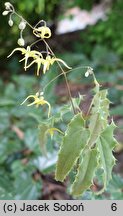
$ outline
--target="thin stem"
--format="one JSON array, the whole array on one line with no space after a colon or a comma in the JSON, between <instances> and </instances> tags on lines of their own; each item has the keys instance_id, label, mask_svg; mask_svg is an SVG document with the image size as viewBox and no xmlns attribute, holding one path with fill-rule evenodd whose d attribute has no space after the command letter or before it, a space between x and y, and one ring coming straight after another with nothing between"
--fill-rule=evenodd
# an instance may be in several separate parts
<instances>
[{"instance_id":1,"label":"thin stem","mask_svg":"<svg viewBox=\"0 0 123 216\"><path fill-rule=\"evenodd\" d=\"M92 100L89 107L87 112L86 115L87 117L89 114L93 104L93 100Z\"/></svg>"},{"instance_id":2,"label":"thin stem","mask_svg":"<svg viewBox=\"0 0 123 216\"><path fill-rule=\"evenodd\" d=\"M33 42L30 46L31 47L37 43L43 40L42 39L42 38L39 39ZM48 50L46 46L46 51L42 51L41 53L45 53L51 55L53 55L49 52L48 51Z\"/></svg>"},{"instance_id":3,"label":"thin stem","mask_svg":"<svg viewBox=\"0 0 123 216\"><path fill-rule=\"evenodd\" d=\"M46 27L46 21L42 20L41 20L35 25L35 29L41 22L43 22L45 27Z\"/></svg>"},{"instance_id":4,"label":"thin stem","mask_svg":"<svg viewBox=\"0 0 123 216\"><path fill-rule=\"evenodd\" d=\"M65 74L62 73L58 75L50 81L44 86L43 91L44 92L47 87L54 81L59 77Z\"/></svg>"},{"instance_id":5,"label":"thin stem","mask_svg":"<svg viewBox=\"0 0 123 216\"><path fill-rule=\"evenodd\" d=\"M67 79L66 73L65 72L62 67L58 61L56 61L59 67L63 73L65 80L68 93L70 101L71 101L71 103L74 114L76 114L76 113L72 99L72 97L71 93ZM44 42L48 48L55 58L56 58L55 54L54 53L49 46L45 40L43 39Z\"/></svg>"},{"instance_id":6,"label":"thin stem","mask_svg":"<svg viewBox=\"0 0 123 216\"><path fill-rule=\"evenodd\" d=\"M20 19L24 20L31 29L34 29L32 25L29 23L28 23L26 19L25 19L21 16L14 10L14 12L13 10L14 14L16 14Z\"/></svg>"},{"instance_id":7,"label":"thin stem","mask_svg":"<svg viewBox=\"0 0 123 216\"><path fill-rule=\"evenodd\" d=\"M33 42L30 46L31 47L37 43L43 40L41 38Z\"/></svg>"},{"instance_id":8,"label":"thin stem","mask_svg":"<svg viewBox=\"0 0 123 216\"><path fill-rule=\"evenodd\" d=\"M20 30L20 38L24 38L22 36L23 30L24 29Z\"/></svg>"},{"instance_id":9,"label":"thin stem","mask_svg":"<svg viewBox=\"0 0 123 216\"><path fill-rule=\"evenodd\" d=\"M48 82L45 86L43 91L45 91L46 88L54 81L61 76L65 74L63 73L62 73L58 75ZM65 72L66 74L71 72L72 71L82 68L88 68L88 66L80 66L78 67L77 67L73 69L71 69Z\"/></svg>"}]
</instances>

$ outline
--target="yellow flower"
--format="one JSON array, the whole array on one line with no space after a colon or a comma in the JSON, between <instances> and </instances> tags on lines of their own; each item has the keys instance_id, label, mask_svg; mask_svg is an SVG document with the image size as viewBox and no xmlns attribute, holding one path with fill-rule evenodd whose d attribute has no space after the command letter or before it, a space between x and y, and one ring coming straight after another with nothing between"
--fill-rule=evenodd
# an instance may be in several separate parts
<instances>
[{"instance_id":1,"label":"yellow flower","mask_svg":"<svg viewBox=\"0 0 123 216\"><path fill-rule=\"evenodd\" d=\"M43 60L45 59L38 57L32 61L27 67L28 68L35 63L37 64L37 73L36 71L37 76L39 76L39 72L41 65L42 63L43 65Z\"/></svg>"},{"instance_id":2,"label":"yellow flower","mask_svg":"<svg viewBox=\"0 0 123 216\"><path fill-rule=\"evenodd\" d=\"M60 130L56 128L50 128L45 132L48 133L49 133L51 137L52 138L54 134L55 131L57 131L63 135L65 134Z\"/></svg>"},{"instance_id":3,"label":"yellow flower","mask_svg":"<svg viewBox=\"0 0 123 216\"><path fill-rule=\"evenodd\" d=\"M49 103L48 101L47 103L46 99L45 101L43 95L42 97L43 92L39 93L38 91L35 95L30 95L20 104L23 105L28 99L32 98L35 100L33 102L27 105L28 106L36 105L37 108L40 104L42 106L46 104L47 104L49 109L48 112L48 118L50 115L51 111L51 107Z\"/></svg>"},{"instance_id":4,"label":"yellow flower","mask_svg":"<svg viewBox=\"0 0 123 216\"><path fill-rule=\"evenodd\" d=\"M33 30L33 34L37 37L43 38L42 39L51 37L51 31L48 27L44 26L36 28Z\"/></svg>"},{"instance_id":5,"label":"yellow flower","mask_svg":"<svg viewBox=\"0 0 123 216\"><path fill-rule=\"evenodd\" d=\"M31 62L27 67L27 68L31 66L32 64L36 63L37 65L37 77L39 75L39 71L42 64L43 66L43 73L45 74L46 71L49 70L50 65L54 65L52 64L56 61L57 62L58 61L62 63L63 65L69 69L70 69L72 68L68 66L63 60L58 58L52 57L48 55L46 58L47 59L45 59L38 57Z\"/></svg>"},{"instance_id":6,"label":"yellow flower","mask_svg":"<svg viewBox=\"0 0 123 216\"><path fill-rule=\"evenodd\" d=\"M38 57L42 57L42 54L39 52L35 50L30 50L30 46L27 46L27 49L23 48L15 48L8 57L9 57L16 51L21 51L23 56L24 55L26 56L24 58L20 60L20 62L24 60L25 60L25 63L24 68L26 72L28 58L30 57L34 59L36 59Z\"/></svg>"}]
</instances>

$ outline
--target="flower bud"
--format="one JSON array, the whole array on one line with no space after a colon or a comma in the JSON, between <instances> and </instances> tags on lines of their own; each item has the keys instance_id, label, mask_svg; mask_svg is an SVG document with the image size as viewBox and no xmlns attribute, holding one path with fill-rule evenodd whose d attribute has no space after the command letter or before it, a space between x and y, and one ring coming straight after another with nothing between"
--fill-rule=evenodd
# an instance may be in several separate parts
<instances>
[{"instance_id":1,"label":"flower bud","mask_svg":"<svg viewBox=\"0 0 123 216\"><path fill-rule=\"evenodd\" d=\"M9 11L3 11L2 15L4 16L8 15Z\"/></svg>"},{"instance_id":2,"label":"flower bud","mask_svg":"<svg viewBox=\"0 0 123 216\"><path fill-rule=\"evenodd\" d=\"M24 46L25 44L25 42L23 38L19 38L17 43L18 43L19 46Z\"/></svg>"},{"instance_id":3,"label":"flower bud","mask_svg":"<svg viewBox=\"0 0 123 216\"><path fill-rule=\"evenodd\" d=\"M11 18L8 22L9 26L13 26L13 20Z\"/></svg>"},{"instance_id":4,"label":"flower bud","mask_svg":"<svg viewBox=\"0 0 123 216\"><path fill-rule=\"evenodd\" d=\"M85 76L86 77L90 76L89 75L89 71L86 71Z\"/></svg>"},{"instance_id":5,"label":"flower bud","mask_svg":"<svg viewBox=\"0 0 123 216\"><path fill-rule=\"evenodd\" d=\"M11 10L12 6L10 2L5 2L5 5L4 3L6 10Z\"/></svg>"},{"instance_id":6,"label":"flower bud","mask_svg":"<svg viewBox=\"0 0 123 216\"><path fill-rule=\"evenodd\" d=\"M22 30L24 30L26 26L26 22L25 21L21 21L19 25L19 29Z\"/></svg>"},{"instance_id":7,"label":"flower bud","mask_svg":"<svg viewBox=\"0 0 123 216\"><path fill-rule=\"evenodd\" d=\"M85 77L89 77L88 76L93 74L93 68L89 67L88 68L85 74Z\"/></svg>"}]
</instances>

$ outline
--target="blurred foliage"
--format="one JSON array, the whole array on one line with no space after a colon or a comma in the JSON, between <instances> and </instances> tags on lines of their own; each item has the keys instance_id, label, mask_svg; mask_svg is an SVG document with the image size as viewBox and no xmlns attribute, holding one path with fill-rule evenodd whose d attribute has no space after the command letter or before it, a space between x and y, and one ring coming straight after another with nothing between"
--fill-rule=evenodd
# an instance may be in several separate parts
<instances>
[{"instance_id":1,"label":"blurred foliage","mask_svg":"<svg viewBox=\"0 0 123 216\"><path fill-rule=\"evenodd\" d=\"M122 24L122 16L123 0L118 0L116 1L112 1L112 5L111 9L107 15L107 20L103 21L99 21L96 25L87 27L85 30L80 32L80 41L76 40L72 41L73 50L76 52L83 52L90 56L94 46L97 44L103 46L105 45L108 48L115 51L118 55L122 56L123 52L123 48L122 43L123 43ZM19 13L30 23L34 25L41 19L45 19L50 26L55 26L58 20L62 13L68 9L68 8L78 6L83 9L92 9L93 5L99 3L100 1L96 1L88 0L90 1L72 0L67 1L63 0L59 1L57 0L53 0L49 2L48 0L38 0L34 1L24 0L11 0L11 2ZM18 19L14 18L16 24L11 28L8 24L8 18L1 15L4 8L4 3L7 1L2 0L1 4L0 15L0 39L1 53L0 51L1 62L0 66L4 68L6 67L6 61L4 65L2 63L7 55L11 50L17 46L17 41L19 37L18 24ZM34 40L32 33L28 27L24 32L25 39L27 44Z\"/></svg>"},{"instance_id":2,"label":"blurred foliage","mask_svg":"<svg viewBox=\"0 0 123 216\"><path fill-rule=\"evenodd\" d=\"M54 170L54 165L56 161L56 152L54 149L49 138L48 154L48 158L42 156L41 148L39 144L38 136L37 123L43 122L43 118L48 114L44 110L33 107L28 108L27 106L20 106L20 104L24 99L28 95L33 91L37 90L36 83L37 79L35 77L23 76L24 75L19 76L13 75L11 79L11 82L0 80L0 141L1 139L0 146L0 199L37 199L41 196L42 182L40 174L37 180L35 176L38 169L42 173L50 172ZM48 90L49 94L49 98L53 97L53 87ZM41 86L45 84L45 80L42 79L42 82L37 85L41 85ZM47 76L47 81L52 78L49 72L49 79ZM53 100L51 99L52 102L53 104ZM47 95L48 98L48 92Z\"/></svg>"},{"instance_id":3,"label":"blurred foliage","mask_svg":"<svg viewBox=\"0 0 123 216\"><path fill-rule=\"evenodd\" d=\"M42 183L41 173L44 174L54 172L60 141L56 135L52 141L49 136L47 141L48 157L43 156L38 138L37 123L43 122L44 119L47 114L43 108L38 109L34 107L27 107L26 105L20 106L20 103L30 94L36 92L39 86L42 87L55 76L57 75L57 69L52 68L52 71L46 74L41 81L33 76L19 75L18 76L13 74L10 81L6 80L0 80L0 157L0 199L38 199L42 197ZM68 74L68 78L71 83L75 82L75 77L78 84L85 85L90 85L91 81L91 76L84 80L84 73L87 70L81 67L86 64L90 66L94 66L95 71L100 71L96 73L97 78L101 83L102 85L109 84L109 95L110 99L116 106L112 105L111 114L115 114L117 116L122 116L123 112L122 108L123 104L123 98L122 91L116 87L122 85L123 76L123 72L119 70L120 60L114 53L108 51L103 47L101 52L101 47L96 47L93 51L91 61L83 54L78 54L68 53L64 54L64 59L69 64L74 67L80 66L80 68L74 70ZM111 182L106 193L101 196L94 196L91 192L86 192L84 196L80 199L106 199L110 197L109 199L122 198L121 190L123 189L122 178L115 176ZM54 90L56 83L52 83L46 90L46 97L50 102L53 105L57 98L54 93ZM57 103L52 110L52 111L58 120L60 117L61 111L66 113L67 107L66 108ZM62 130L65 130L66 125L62 123L60 126ZM65 121L68 123L69 115L65 115ZM40 173L37 179L35 176L36 172ZM98 51L102 55L95 55ZM114 65L115 67L114 72L111 72ZM105 52L107 53L107 57L105 56ZM55 80L60 83L61 77L59 81ZM120 107L120 113L119 110L119 105Z\"/></svg>"},{"instance_id":4,"label":"blurred foliage","mask_svg":"<svg viewBox=\"0 0 123 216\"><path fill-rule=\"evenodd\" d=\"M123 186L123 179L121 175L119 175L113 174L112 179L110 182L109 186L108 186L107 190L103 195L95 196L95 199L104 199L108 198L106 199L119 200L123 200L123 192L122 194Z\"/></svg>"},{"instance_id":5,"label":"blurred foliage","mask_svg":"<svg viewBox=\"0 0 123 216\"><path fill-rule=\"evenodd\" d=\"M123 179L121 175L113 173L112 178L112 179L109 184L107 190L101 195L96 195L92 192L90 191L86 191L83 195L83 196L78 199L83 200L123 200L123 192L122 194L123 186ZM71 172L71 180L73 176L73 175ZM98 177L100 178L100 176L98 173ZM93 189L96 190L96 187ZM69 192L69 187L68 190Z\"/></svg>"},{"instance_id":6,"label":"blurred foliage","mask_svg":"<svg viewBox=\"0 0 123 216\"><path fill-rule=\"evenodd\" d=\"M115 52L111 51L105 46L98 46L98 45L94 47L90 57L89 59L86 54L80 53L64 53L63 57L70 66L72 66L73 70L67 75L70 82L71 83L81 85L85 88L85 92L86 92L86 88L88 88L88 84L91 84L92 80L91 76L87 79L83 79L86 70L83 66L90 66L93 68L96 75L97 79L99 82L103 87L104 88L108 88L108 97L111 102L110 106L110 110L111 116L114 116L120 118L122 122L123 110L123 86L122 88L123 79L122 58L119 57ZM121 134L123 133L122 126L119 127L118 130L122 129L121 130Z\"/></svg>"},{"instance_id":7,"label":"blurred foliage","mask_svg":"<svg viewBox=\"0 0 123 216\"><path fill-rule=\"evenodd\" d=\"M45 0L45 10L44 19L47 20L48 20L53 23L54 21L55 23L56 17L60 16L59 15L59 10L62 5L62 4L64 0L59 0L61 1L57 0L52 0L48 1L50 0Z\"/></svg>"},{"instance_id":8,"label":"blurred foliage","mask_svg":"<svg viewBox=\"0 0 123 216\"><path fill-rule=\"evenodd\" d=\"M4 60L11 50L17 46L17 40L19 35L17 24L14 28L10 28L7 23L7 19L1 15L4 7L5 0L1 0L0 23L0 40L1 54L0 52L1 63L0 67L7 67L6 75L7 79L4 80L0 79L0 164L0 199L38 199L42 197L42 185L43 183L41 177L35 178L35 173L39 172L44 174L53 172L55 167L57 151L58 146L54 145L55 142L49 138L47 143L48 147L48 158L43 157L38 138L37 126L37 122L42 121L46 115L45 110L39 109L32 107L20 106L20 104L30 93L34 93L38 88L37 85L42 87L56 75L57 71L53 68L53 73L49 73L39 82L35 77L22 75L15 75L20 69L17 55L11 59L9 64L4 64ZM122 60L119 56L123 54L122 14L123 1L119 0L115 1L106 21L101 21L95 26L89 27L81 33L82 45L81 47L79 42L74 43L74 47L75 53L64 53L62 57L67 63L73 67L80 67L68 74L68 78L71 83L75 83L83 85L90 85L91 81L91 78L85 79L83 78L86 69L81 68L85 65L93 67L96 74L97 78L102 85L109 87L109 98L112 102L111 107L111 115L123 117L123 104L122 83L123 79ZM27 0L11 0L18 12L22 14L33 26L41 19L44 18L51 21L53 23L59 14L57 8L61 7L64 11L67 7L79 5L82 8L90 9L94 1L83 1L79 0L71 1L61 1L55 0L50 1L46 0L44 6L44 0L37 0L33 1ZM93 193L87 192L81 199L123 199L122 193L123 187L122 177L118 175L114 175L112 180L107 190L107 193L102 196L94 197ZM53 105L56 100L56 96L54 94L55 82L47 88L45 93L47 98ZM61 106L57 104L53 111L57 116L59 118ZM29 32L25 32L25 35L28 42L33 39L29 36ZM60 128L65 129L65 125L63 123ZM90 58L88 59L87 55L83 54L83 51L88 54ZM56 138L56 143L59 144L59 140ZM68 115L64 118L68 121ZM98 43L98 47L94 45ZM60 76L59 82L62 80ZM12 72L11 76L8 75Z\"/></svg>"},{"instance_id":9,"label":"blurred foliage","mask_svg":"<svg viewBox=\"0 0 123 216\"><path fill-rule=\"evenodd\" d=\"M87 190L81 198L80 196L80 199L85 200L123 200L123 192L122 194L123 186L123 179L121 175L117 175L113 173L112 178L112 179L109 184L108 188L105 193L104 193L101 195L96 195L92 192L88 191Z\"/></svg>"},{"instance_id":10,"label":"blurred foliage","mask_svg":"<svg viewBox=\"0 0 123 216\"><path fill-rule=\"evenodd\" d=\"M81 8L82 9L87 9L87 10L91 9L94 4L100 2L96 0L83 1L85 0L68 0L66 3L68 7L73 7L77 6Z\"/></svg>"},{"instance_id":11,"label":"blurred foliage","mask_svg":"<svg viewBox=\"0 0 123 216\"><path fill-rule=\"evenodd\" d=\"M112 113L117 114L119 113L114 111L118 108L116 108L116 104L117 106L121 105L120 106L118 110L120 109L120 113L123 115L122 107L123 101L122 85L123 79L123 70L121 69L122 61L114 52L108 50L106 47L96 46L91 54L91 57L88 59L86 55L82 54L64 54L64 58L67 59L68 64L76 68L76 67L78 68L74 70L70 73L68 75L69 80L74 83L74 82L81 83L82 80L86 69L82 66L87 65L91 66L94 70L96 74L97 79L102 86L106 86L109 90L109 98L112 103L115 104L115 107L112 106ZM91 84L91 77L88 77L88 80L86 79L83 80L84 83L88 84L89 81Z\"/></svg>"},{"instance_id":12,"label":"blurred foliage","mask_svg":"<svg viewBox=\"0 0 123 216\"><path fill-rule=\"evenodd\" d=\"M87 29L86 30L81 32L80 35L83 45L81 51L84 50L89 56L93 48L94 44L98 44L104 46L104 45L108 48L115 51L118 55L122 56L123 52L123 45L122 47L123 41L123 32L122 28L123 10L123 2L122 0L118 0L116 1L112 1L112 5L110 11L108 12L106 20L103 21L99 21L96 25L87 27ZM76 50L79 48L79 44L78 47L76 42L75 44L75 48Z\"/></svg>"}]
</instances>

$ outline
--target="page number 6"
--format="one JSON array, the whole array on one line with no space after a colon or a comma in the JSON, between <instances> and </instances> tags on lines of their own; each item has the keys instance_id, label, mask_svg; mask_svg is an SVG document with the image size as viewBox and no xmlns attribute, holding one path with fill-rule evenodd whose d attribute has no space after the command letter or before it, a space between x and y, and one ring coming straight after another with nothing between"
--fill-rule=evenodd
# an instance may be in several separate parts
<instances>
[{"instance_id":1,"label":"page number 6","mask_svg":"<svg viewBox=\"0 0 123 216\"><path fill-rule=\"evenodd\" d=\"M116 211L117 209L117 204L116 203L112 203L111 208L112 211Z\"/></svg>"}]
</instances>

